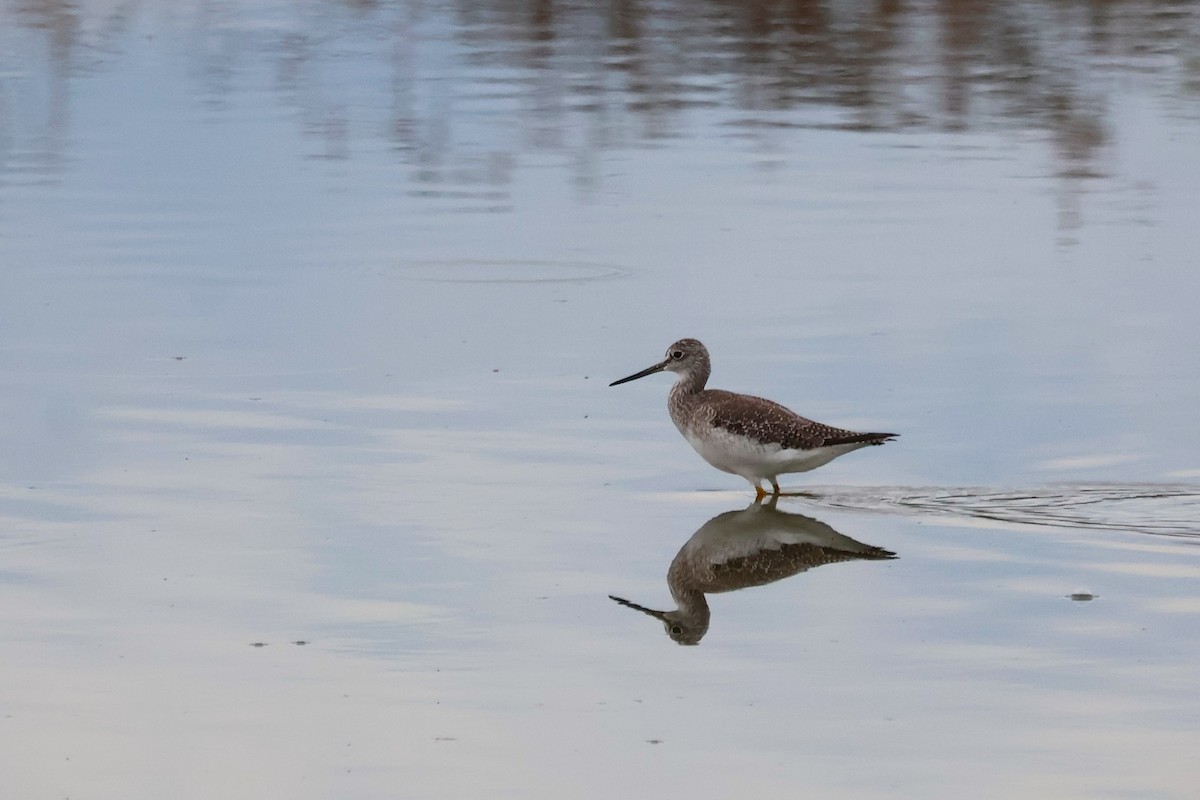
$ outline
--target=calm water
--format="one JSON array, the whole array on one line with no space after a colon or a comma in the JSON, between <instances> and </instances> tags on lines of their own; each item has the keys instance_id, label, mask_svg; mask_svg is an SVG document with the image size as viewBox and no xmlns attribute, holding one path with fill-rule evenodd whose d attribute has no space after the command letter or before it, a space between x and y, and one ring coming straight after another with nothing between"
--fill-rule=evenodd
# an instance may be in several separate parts
<instances>
[{"instance_id":1,"label":"calm water","mask_svg":"<svg viewBox=\"0 0 1200 800\"><path fill-rule=\"evenodd\" d=\"M16 798L563 798L660 797L1193 798L1200 779L1200 315L1200 8L1191 2L827 3L51 2L0 1L0 795ZM764 394L833 425L901 431L902 438L786 482L808 494L760 509L742 480L707 468L667 420L665 376L610 389L607 382L654 362L680 336L700 337L714 354L714 385ZM696 647L677 647L658 621L607 598L668 612L675 594Z\"/></svg>"}]
</instances>

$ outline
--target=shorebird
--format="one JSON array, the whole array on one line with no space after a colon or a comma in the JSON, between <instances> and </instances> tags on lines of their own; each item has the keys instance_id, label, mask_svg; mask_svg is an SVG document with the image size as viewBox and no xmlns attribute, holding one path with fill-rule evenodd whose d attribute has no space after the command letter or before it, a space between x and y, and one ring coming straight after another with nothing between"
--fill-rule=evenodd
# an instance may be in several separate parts
<instances>
[{"instance_id":1,"label":"shorebird","mask_svg":"<svg viewBox=\"0 0 1200 800\"><path fill-rule=\"evenodd\" d=\"M705 388L711 369L709 353L700 341L688 338L677 341L668 348L662 362L609 384L614 386L663 371L676 372L679 376L669 393L668 408L673 423L695 450L711 465L720 470L741 476L753 484L758 500L767 495L760 482L769 479L774 495L782 494L777 479L779 475L815 469L844 454L869 445L879 445L894 438L899 434L878 432L862 433L833 427L802 417L776 402L755 396Z\"/></svg>"},{"instance_id":2,"label":"shorebird","mask_svg":"<svg viewBox=\"0 0 1200 800\"><path fill-rule=\"evenodd\" d=\"M668 588L677 608L669 611L655 610L613 595L608 597L620 604L660 620L670 638L680 644L697 645L709 629L711 614L705 595L765 585L826 564L860 559L885 560L896 558L894 552L857 541L838 532L823 522L803 515L784 512L775 508L777 496L764 503L757 499L746 509L719 514L706 523L686 542L672 561L667 574Z\"/></svg>"}]
</instances>

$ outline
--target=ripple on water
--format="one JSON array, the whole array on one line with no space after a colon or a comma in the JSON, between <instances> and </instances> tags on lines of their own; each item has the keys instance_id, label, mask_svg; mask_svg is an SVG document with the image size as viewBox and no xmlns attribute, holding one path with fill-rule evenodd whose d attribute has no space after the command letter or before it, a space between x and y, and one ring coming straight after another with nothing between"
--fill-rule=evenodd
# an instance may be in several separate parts
<instances>
[{"instance_id":1,"label":"ripple on water","mask_svg":"<svg viewBox=\"0 0 1200 800\"><path fill-rule=\"evenodd\" d=\"M381 273L415 281L454 283L578 283L605 280L626 276L629 270L607 263L574 261L494 260L444 260L440 261L412 261L402 263Z\"/></svg>"},{"instance_id":2,"label":"ripple on water","mask_svg":"<svg viewBox=\"0 0 1200 800\"><path fill-rule=\"evenodd\" d=\"M805 493L813 502L831 507L870 511L911 513L984 519L1010 524L1125 531L1157 535L1200 538L1200 484L1057 484L1028 490L994 490L979 488L830 487L813 489Z\"/></svg>"}]
</instances>

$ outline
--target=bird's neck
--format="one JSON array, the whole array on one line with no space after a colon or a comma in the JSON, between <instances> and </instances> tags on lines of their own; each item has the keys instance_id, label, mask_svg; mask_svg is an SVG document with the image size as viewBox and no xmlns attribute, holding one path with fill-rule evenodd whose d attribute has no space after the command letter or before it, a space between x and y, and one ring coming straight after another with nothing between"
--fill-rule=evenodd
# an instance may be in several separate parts
<instances>
[{"instance_id":1,"label":"bird's neck","mask_svg":"<svg viewBox=\"0 0 1200 800\"><path fill-rule=\"evenodd\" d=\"M705 594L693 585L669 584L668 588L678 607L678 613L685 618L696 620L708 616L710 612Z\"/></svg>"},{"instance_id":2,"label":"bird's neck","mask_svg":"<svg viewBox=\"0 0 1200 800\"><path fill-rule=\"evenodd\" d=\"M697 581L691 560L686 557L687 545L676 557L668 568L667 581L670 593L678 608L678 612L685 617L694 618L705 617L709 612L709 607L704 593Z\"/></svg>"},{"instance_id":3,"label":"bird's neck","mask_svg":"<svg viewBox=\"0 0 1200 800\"><path fill-rule=\"evenodd\" d=\"M688 395L697 394L702 391L705 387L710 375L710 368L708 364L702 362L694 369L681 374L672 388L672 393Z\"/></svg>"}]
</instances>

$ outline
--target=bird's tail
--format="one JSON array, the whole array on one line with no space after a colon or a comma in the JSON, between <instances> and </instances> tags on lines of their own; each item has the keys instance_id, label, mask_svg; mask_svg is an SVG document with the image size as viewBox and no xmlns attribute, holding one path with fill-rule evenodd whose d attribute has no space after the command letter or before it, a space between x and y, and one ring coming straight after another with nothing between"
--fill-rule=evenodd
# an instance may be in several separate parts
<instances>
[{"instance_id":1,"label":"bird's tail","mask_svg":"<svg viewBox=\"0 0 1200 800\"><path fill-rule=\"evenodd\" d=\"M825 445L833 445L861 443L867 445L879 445L892 440L900 435L893 433L872 432L870 433L857 433L846 436L825 440Z\"/></svg>"}]
</instances>

